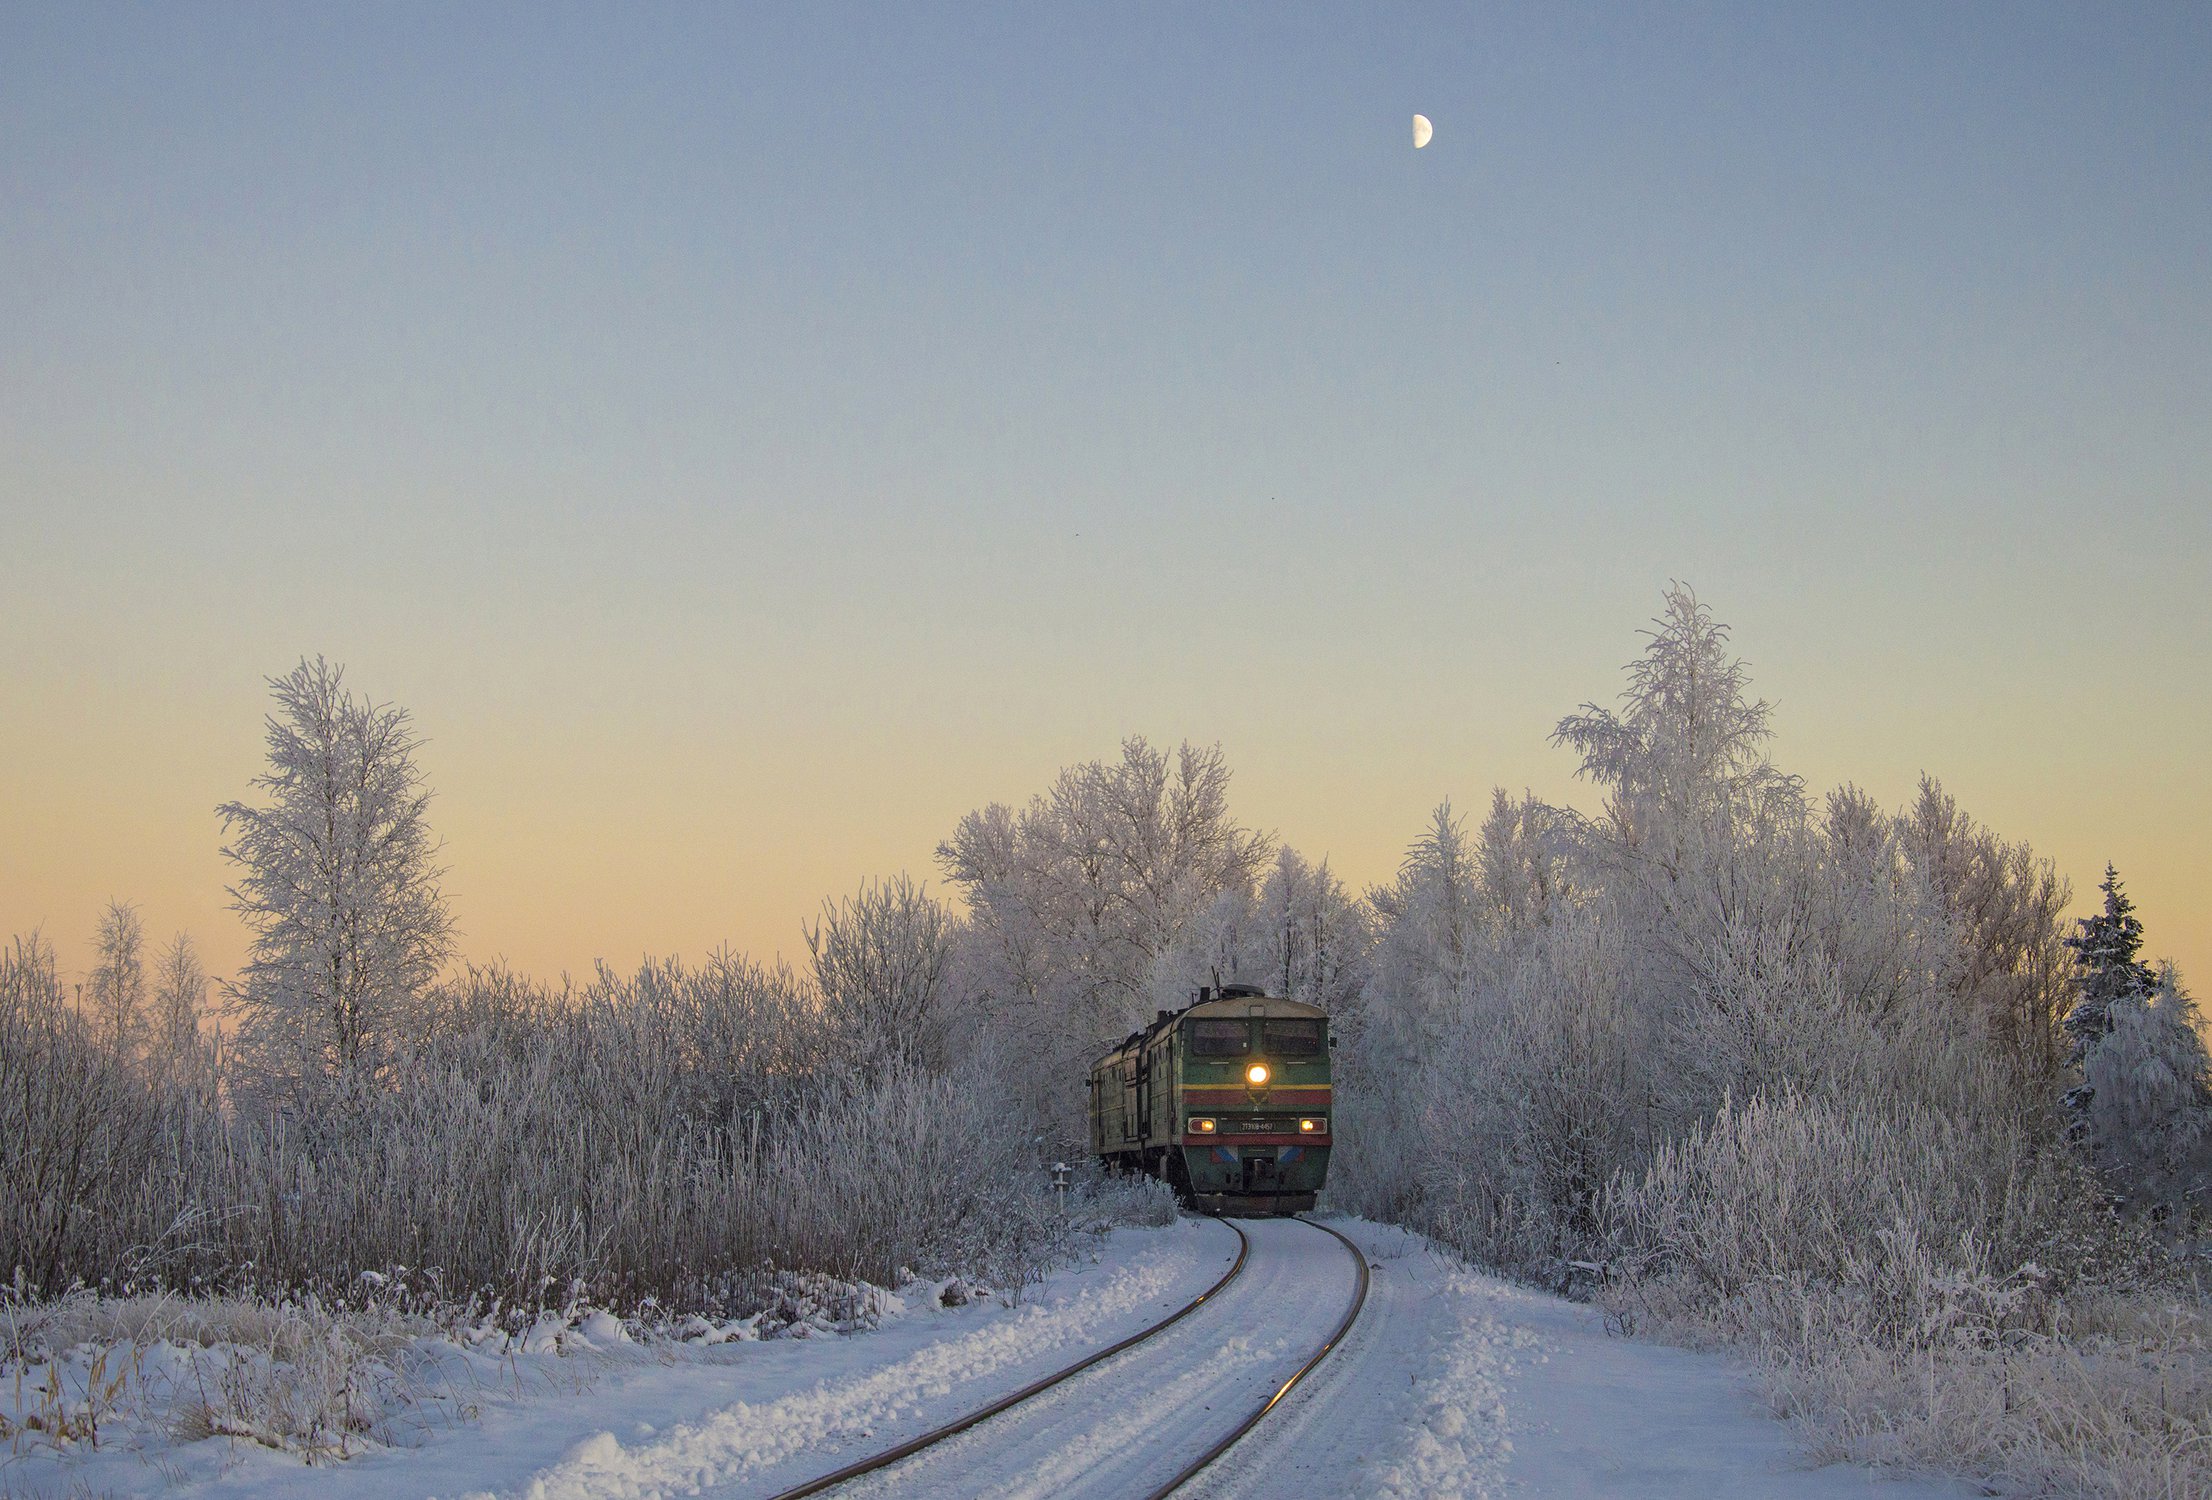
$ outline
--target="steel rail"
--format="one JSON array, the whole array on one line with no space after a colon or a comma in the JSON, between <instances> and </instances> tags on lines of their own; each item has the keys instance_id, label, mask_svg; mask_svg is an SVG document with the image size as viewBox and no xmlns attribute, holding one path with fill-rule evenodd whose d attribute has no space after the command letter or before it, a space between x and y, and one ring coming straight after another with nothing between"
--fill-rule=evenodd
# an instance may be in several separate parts
<instances>
[{"instance_id":1,"label":"steel rail","mask_svg":"<svg viewBox=\"0 0 2212 1500\"><path fill-rule=\"evenodd\" d=\"M1300 1217L1301 1221L1338 1239L1352 1255L1357 1269L1357 1281L1350 1307L1327 1340L1262 1404L1221 1440L1159 1488L1149 1494L1145 1500L1163 1500L1208 1467L1246 1435L1286 1397L1345 1337L1362 1309L1369 1289L1370 1275L1365 1253L1345 1235L1326 1225Z\"/></svg>"},{"instance_id":2,"label":"steel rail","mask_svg":"<svg viewBox=\"0 0 2212 1500\"><path fill-rule=\"evenodd\" d=\"M962 1417L866 1459L858 1461L772 1496L770 1500L801 1500L858 1477L876 1472L971 1428L1166 1330L1193 1312L1231 1283L1243 1271L1251 1245L1248 1237L1237 1224L1222 1219L1240 1239L1236 1260L1220 1279L1176 1312L1136 1333ZM1365 1263L1362 1259L1363 1292Z\"/></svg>"}]
</instances>

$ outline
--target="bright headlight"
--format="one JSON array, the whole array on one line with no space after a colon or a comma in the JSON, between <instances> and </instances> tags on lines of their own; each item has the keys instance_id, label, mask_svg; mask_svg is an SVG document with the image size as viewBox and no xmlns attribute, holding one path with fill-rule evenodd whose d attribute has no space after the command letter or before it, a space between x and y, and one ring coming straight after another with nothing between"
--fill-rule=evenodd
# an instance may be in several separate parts
<instances>
[{"instance_id":1,"label":"bright headlight","mask_svg":"<svg viewBox=\"0 0 2212 1500\"><path fill-rule=\"evenodd\" d=\"M1188 1121L1188 1128L1192 1133L1201 1134L1208 1134L1215 1133L1217 1129L1217 1123L1215 1119L1194 1117Z\"/></svg>"},{"instance_id":2,"label":"bright headlight","mask_svg":"<svg viewBox=\"0 0 2212 1500\"><path fill-rule=\"evenodd\" d=\"M1299 1132L1303 1134L1324 1133L1326 1129L1326 1119L1322 1117L1301 1117L1298 1123Z\"/></svg>"},{"instance_id":3,"label":"bright headlight","mask_svg":"<svg viewBox=\"0 0 2212 1500\"><path fill-rule=\"evenodd\" d=\"M1256 1062L1247 1067L1245 1075L1249 1084L1256 1087L1266 1084L1270 1077L1270 1069L1266 1063Z\"/></svg>"}]
</instances>

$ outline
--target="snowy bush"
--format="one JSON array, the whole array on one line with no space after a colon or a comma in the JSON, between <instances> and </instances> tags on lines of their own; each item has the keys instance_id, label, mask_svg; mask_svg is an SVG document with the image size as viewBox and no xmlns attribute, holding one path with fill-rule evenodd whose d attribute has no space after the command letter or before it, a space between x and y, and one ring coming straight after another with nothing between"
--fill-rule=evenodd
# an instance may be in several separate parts
<instances>
[{"instance_id":1,"label":"snowy bush","mask_svg":"<svg viewBox=\"0 0 2212 1500\"><path fill-rule=\"evenodd\" d=\"M2187 1224L2197 1212L2212 1210L2212 1071L2194 1003L2169 965L2146 992L2121 995L2108 1002L2102 1033L2085 1047L2079 1123L2086 1146L2132 1205L2170 1223Z\"/></svg>"},{"instance_id":2,"label":"snowy bush","mask_svg":"<svg viewBox=\"0 0 2212 1500\"><path fill-rule=\"evenodd\" d=\"M1761 1356L1779 1409L1804 1423L1817 1456L1963 1471L2006 1488L2120 1497L2201 1495L2212 1485L2212 1325L2203 1296L2141 1228L2102 1212L2103 1190L2072 1152L2023 1138L1994 1140L1926 1110L1897 1116L1783 1096L1725 1109L1709 1128L1662 1150L1640 1179L1619 1181L1608 1196L1607 1280L1600 1294L1617 1326L1644 1334L1737 1344Z\"/></svg>"},{"instance_id":3,"label":"snowy bush","mask_svg":"<svg viewBox=\"0 0 2212 1500\"><path fill-rule=\"evenodd\" d=\"M1606 1259L1615 1279L1607 1294L1617 1314L1693 1321L1730 1337L1809 1348L1864 1341L1907 1350L1961 1343L1992 1345L2009 1332L2043 1326L2050 1296L2096 1273L2103 1243L2054 1237L2050 1227L2096 1206L2095 1185L2071 1158L2022 1136L1972 1129L1927 1107L1892 1112L1783 1095L1726 1105L1710 1124L1660 1148L1641 1176L1616 1179L1605 1196Z\"/></svg>"},{"instance_id":4,"label":"snowy bush","mask_svg":"<svg viewBox=\"0 0 2212 1500\"><path fill-rule=\"evenodd\" d=\"M517 1325L585 1295L603 1305L740 1316L756 1310L770 1268L890 1285L901 1270L972 1274L996 1286L1020 1287L1067 1250L1067 1232L1026 1138L972 1061L944 1074L893 1057L865 1070L844 1061L838 1027L791 974L721 956L700 969L656 962L623 979L604 972L579 994L533 984L505 971L471 972L430 999L412 1042L387 1049L380 1074L342 1073L300 1084L297 1110L221 1106L216 1089L164 1082L98 1042L59 1002L49 954L26 942L0 961L0 1253L31 1295L81 1283L111 1291L222 1291L273 1298L311 1294L334 1308L360 1304L365 1272L408 1288L421 1305L475 1306Z\"/></svg>"},{"instance_id":5,"label":"snowy bush","mask_svg":"<svg viewBox=\"0 0 2212 1500\"><path fill-rule=\"evenodd\" d=\"M1162 1227L1175 1222L1179 1212L1176 1196L1169 1186L1155 1177L1103 1173L1093 1165L1076 1177L1066 1209L1071 1225L1078 1230L1100 1235L1115 1227Z\"/></svg>"}]
</instances>

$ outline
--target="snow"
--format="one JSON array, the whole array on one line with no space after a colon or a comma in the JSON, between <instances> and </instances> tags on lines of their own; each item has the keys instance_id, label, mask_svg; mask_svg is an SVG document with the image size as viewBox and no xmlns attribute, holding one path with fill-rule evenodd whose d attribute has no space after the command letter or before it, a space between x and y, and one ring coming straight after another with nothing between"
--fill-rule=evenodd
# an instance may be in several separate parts
<instances>
[{"instance_id":1,"label":"snow","mask_svg":"<svg viewBox=\"0 0 2212 1500\"><path fill-rule=\"evenodd\" d=\"M426 1406L427 1420L348 1460L312 1466L241 1437L177 1442L152 1421L110 1424L98 1449L17 1442L0 1460L0 1494L249 1495L264 1500L413 1496L505 1500L767 1494L928 1429L1141 1328L1213 1283L1235 1254L1223 1225L1187 1220L1164 1230L1119 1230L1087 1261L1058 1272L1012 1307L988 1297L954 1308L926 1281L887 1301L879 1328L849 1337L758 1340L751 1330L701 1330L697 1342L638 1344L616 1318L598 1313L548 1336L527 1354L424 1340L411 1367L420 1382L467 1398ZM1777 1495L1921 1500L1977 1493L1965 1486L1844 1466L1804 1469L1741 1364L1720 1356L1609 1337L1596 1310L1475 1274L1395 1228L1340 1219L1372 1266L1369 1302L1343 1345L1258 1428L1191 1487L1193 1497L1355 1496L1394 1500L1535 1496L1726 1500ZM1178 1464L1298 1364L1341 1315L1354 1276L1342 1246L1302 1224L1247 1223L1254 1249L1244 1277L1173 1330L856 1489L857 1494L1015 1497L1142 1493L1132 1481ZM167 1345L119 1355L146 1389L196 1378L193 1352Z\"/></svg>"},{"instance_id":2,"label":"snow","mask_svg":"<svg viewBox=\"0 0 2212 1500\"><path fill-rule=\"evenodd\" d=\"M1616 1497L1620 1500L1841 1500L1954 1500L1980 1490L1919 1476L1892 1477L1853 1465L1806 1469L1793 1452L1790 1431L1763 1410L1749 1371L1726 1357L1610 1337L1598 1310L1473 1272L1397 1228L1344 1219L1330 1222L1367 1249L1371 1279L1367 1306L1345 1343L1259 1427L1187 1493L1195 1500L1270 1500L1283 1495L1361 1497L1366 1500L1500 1500L1510 1497Z\"/></svg>"},{"instance_id":3,"label":"snow","mask_svg":"<svg viewBox=\"0 0 2212 1500\"><path fill-rule=\"evenodd\" d=\"M945 1306L946 1283L925 1282L880 1300L880 1326L856 1336L760 1339L751 1326L726 1325L723 1343L622 1343L588 1318L576 1329L551 1318L530 1332L520 1350L438 1344L415 1351L409 1369L420 1391L447 1393L398 1427L397 1441L315 1467L243 1438L176 1442L163 1429L159 1407L191 1398L191 1362L175 1348L142 1393L149 1418L58 1454L43 1442L0 1444L0 1495L251 1495L260 1500L388 1500L398 1496L434 1497L684 1493L704 1484L742 1481L742 1493L767 1493L950 1419L1154 1322L1216 1282L1235 1255L1235 1237L1220 1224L1187 1220L1165 1229L1116 1231L1092 1257L1058 1272L1011 1307L962 1284L961 1306Z\"/></svg>"},{"instance_id":4,"label":"snow","mask_svg":"<svg viewBox=\"0 0 2212 1500\"><path fill-rule=\"evenodd\" d=\"M870 1480L859 1492L877 1500L1049 1500L1120 1500L1151 1493L1273 1393L1338 1323L1352 1296L1356 1272L1342 1244L1311 1226L1288 1220L1243 1222L1251 1250L1243 1273L1191 1317L1120 1359L1108 1362Z\"/></svg>"},{"instance_id":5,"label":"snow","mask_svg":"<svg viewBox=\"0 0 2212 1500\"><path fill-rule=\"evenodd\" d=\"M594 1347L611 1347L632 1341L620 1320L603 1309L592 1312L578 1326L577 1333Z\"/></svg>"}]
</instances>

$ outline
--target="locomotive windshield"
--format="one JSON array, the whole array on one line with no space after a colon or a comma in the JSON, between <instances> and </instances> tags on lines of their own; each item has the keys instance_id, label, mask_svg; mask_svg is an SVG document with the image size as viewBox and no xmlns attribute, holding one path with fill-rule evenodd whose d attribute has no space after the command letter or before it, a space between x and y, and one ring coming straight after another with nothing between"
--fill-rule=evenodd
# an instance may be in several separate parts
<instances>
[{"instance_id":1,"label":"locomotive windshield","mask_svg":"<svg viewBox=\"0 0 2212 1500\"><path fill-rule=\"evenodd\" d=\"M1243 1019L1198 1019L1191 1023L1191 1047L1193 1055L1203 1057L1232 1057L1245 1055L1251 1051L1250 1027Z\"/></svg>"},{"instance_id":2,"label":"locomotive windshield","mask_svg":"<svg viewBox=\"0 0 2212 1500\"><path fill-rule=\"evenodd\" d=\"M1270 1018L1263 1022L1264 1050L1269 1056L1284 1057L1314 1056L1320 1052L1322 1044L1322 1023L1317 1019Z\"/></svg>"}]
</instances>

